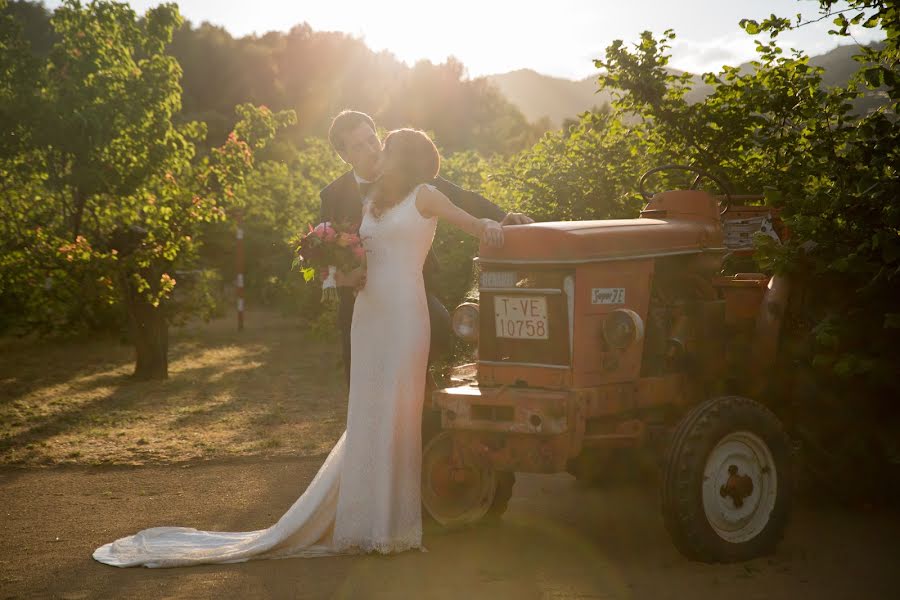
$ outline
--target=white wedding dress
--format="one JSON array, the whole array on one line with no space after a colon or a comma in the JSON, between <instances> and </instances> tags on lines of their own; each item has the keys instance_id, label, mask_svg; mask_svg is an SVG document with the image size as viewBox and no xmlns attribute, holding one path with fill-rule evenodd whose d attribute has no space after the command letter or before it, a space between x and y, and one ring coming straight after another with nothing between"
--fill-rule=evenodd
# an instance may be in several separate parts
<instances>
[{"instance_id":1,"label":"white wedding dress","mask_svg":"<svg viewBox=\"0 0 900 600\"><path fill-rule=\"evenodd\" d=\"M308 487L277 523L266 529L248 532L210 532L181 527L155 527L99 547L92 556L100 562L116 566L170 567L197 564L238 562L260 558L309 557L375 551L388 554L421 547L421 418L430 334L429 321L422 270L435 233L436 219L423 218L414 204L420 186L376 221L367 210L359 230L368 255L367 283L357 296L353 315L351 374L347 428Z\"/></svg>"}]
</instances>

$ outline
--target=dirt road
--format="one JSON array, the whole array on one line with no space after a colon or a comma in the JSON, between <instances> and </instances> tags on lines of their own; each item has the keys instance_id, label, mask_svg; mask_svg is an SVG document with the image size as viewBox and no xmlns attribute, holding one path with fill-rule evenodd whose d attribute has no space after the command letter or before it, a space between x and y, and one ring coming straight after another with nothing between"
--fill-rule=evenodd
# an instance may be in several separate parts
<instances>
[{"instance_id":1,"label":"dirt road","mask_svg":"<svg viewBox=\"0 0 900 600\"><path fill-rule=\"evenodd\" d=\"M606 492L582 489L568 476L520 476L507 517L496 527L426 536L427 553L414 552L392 557L352 557L266 561L165 570L117 569L96 563L89 557L94 547L147 526L181 525L220 530L243 530L267 527L288 507L313 476L321 459L294 458L144 467L59 467L41 470L0 469L0 598L241 598L600 598L604 599L883 598L900 598L900 513L855 511L801 505L777 556L737 565L707 565L687 562L670 546L651 492L632 488Z\"/></svg>"}]
</instances>

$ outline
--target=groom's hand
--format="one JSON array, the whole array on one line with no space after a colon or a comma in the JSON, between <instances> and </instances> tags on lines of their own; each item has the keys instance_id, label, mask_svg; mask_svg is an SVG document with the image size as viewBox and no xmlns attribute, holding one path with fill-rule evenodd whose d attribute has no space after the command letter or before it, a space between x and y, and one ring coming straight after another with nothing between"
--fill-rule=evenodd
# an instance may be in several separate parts
<instances>
[{"instance_id":1,"label":"groom's hand","mask_svg":"<svg viewBox=\"0 0 900 600\"><path fill-rule=\"evenodd\" d=\"M522 213L510 212L503 219L500 224L501 226L512 225L522 225L527 224L534 223L533 219Z\"/></svg>"},{"instance_id":2,"label":"groom's hand","mask_svg":"<svg viewBox=\"0 0 900 600\"><path fill-rule=\"evenodd\" d=\"M340 270L335 273L335 282L338 287L348 287L349 285L347 279L348 274Z\"/></svg>"},{"instance_id":3,"label":"groom's hand","mask_svg":"<svg viewBox=\"0 0 900 600\"><path fill-rule=\"evenodd\" d=\"M336 283L338 287L350 287L358 290L365 286L366 276L366 269L359 267L347 273L340 271L336 272Z\"/></svg>"}]
</instances>

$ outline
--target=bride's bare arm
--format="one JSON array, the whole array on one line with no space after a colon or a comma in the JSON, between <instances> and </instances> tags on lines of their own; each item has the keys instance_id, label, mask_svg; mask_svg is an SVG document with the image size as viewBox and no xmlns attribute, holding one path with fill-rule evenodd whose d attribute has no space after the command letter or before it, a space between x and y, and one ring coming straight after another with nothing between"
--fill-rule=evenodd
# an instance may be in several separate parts
<instances>
[{"instance_id":1,"label":"bride's bare arm","mask_svg":"<svg viewBox=\"0 0 900 600\"><path fill-rule=\"evenodd\" d=\"M436 217L447 221L462 230L478 238L485 244L498 247L503 246L503 230L499 223L490 219L478 219L452 203L446 195L431 186L424 186L419 191L415 201L416 207L421 215L426 218Z\"/></svg>"}]
</instances>

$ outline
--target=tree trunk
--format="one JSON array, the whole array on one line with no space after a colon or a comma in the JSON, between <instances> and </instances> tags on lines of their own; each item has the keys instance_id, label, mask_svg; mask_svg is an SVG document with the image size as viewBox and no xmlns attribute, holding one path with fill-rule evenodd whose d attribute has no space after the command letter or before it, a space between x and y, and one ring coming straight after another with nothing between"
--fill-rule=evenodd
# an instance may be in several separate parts
<instances>
[{"instance_id":1,"label":"tree trunk","mask_svg":"<svg viewBox=\"0 0 900 600\"><path fill-rule=\"evenodd\" d=\"M154 306L146 301L144 297L129 286L127 302L127 307L132 340L135 346L136 354L136 360L133 378L140 380L163 379L168 378L168 328L164 310L162 306Z\"/></svg>"}]
</instances>

